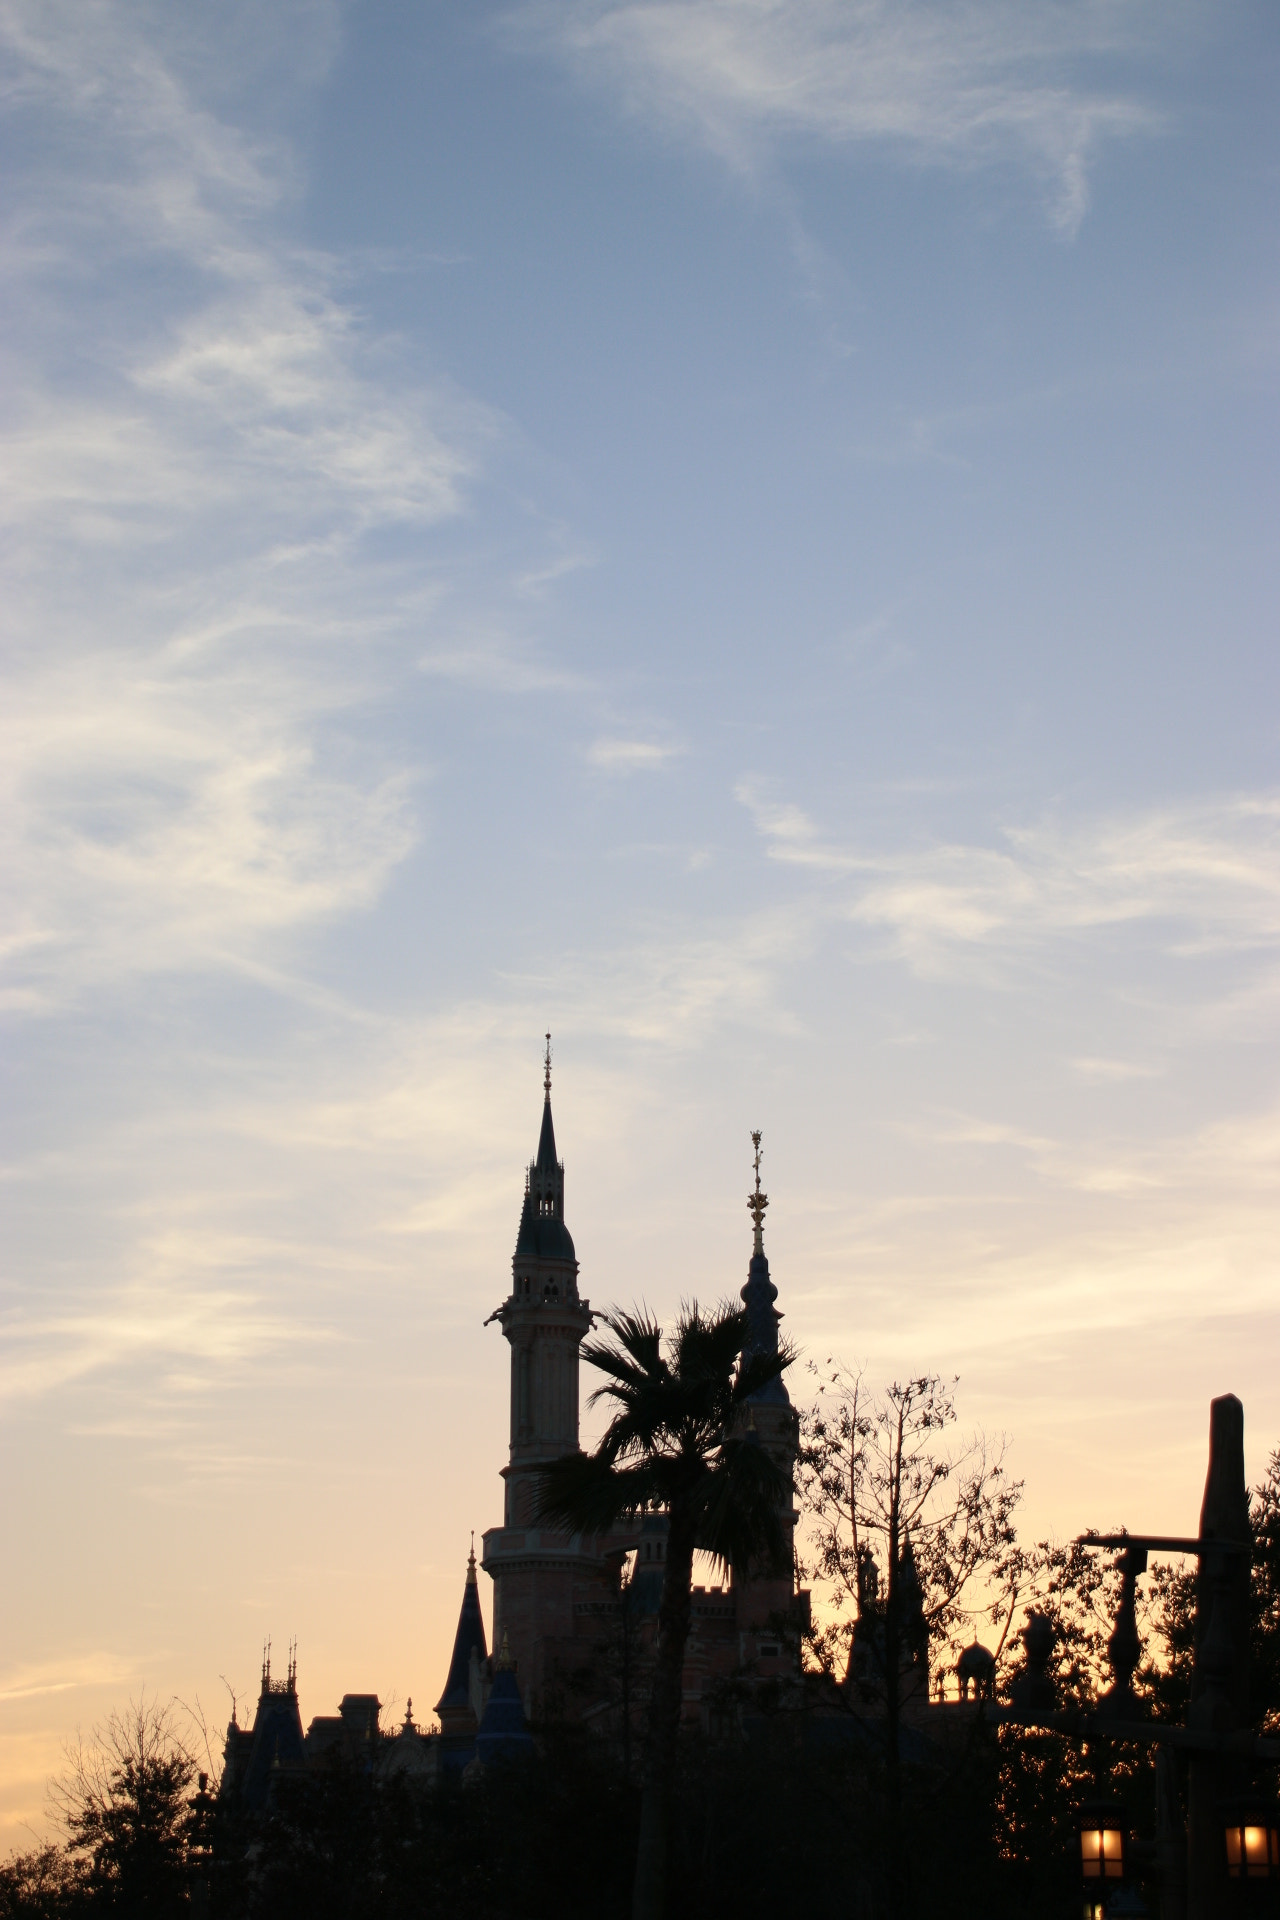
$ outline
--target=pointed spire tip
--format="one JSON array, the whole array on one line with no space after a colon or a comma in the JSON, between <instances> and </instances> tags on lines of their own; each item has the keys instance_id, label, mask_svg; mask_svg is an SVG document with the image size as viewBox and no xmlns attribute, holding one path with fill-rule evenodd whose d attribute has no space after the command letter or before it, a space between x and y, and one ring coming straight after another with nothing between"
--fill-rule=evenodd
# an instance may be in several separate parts
<instances>
[{"instance_id":1,"label":"pointed spire tip","mask_svg":"<svg viewBox=\"0 0 1280 1920\"><path fill-rule=\"evenodd\" d=\"M753 1193L748 1196L748 1208L754 1223L754 1254L763 1254L763 1242L762 1235L764 1214L769 1204L767 1195L761 1191L760 1172L762 1132L754 1129L750 1135L754 1149L754 1167L755 1183Z\"/></svg>"}]
</instances>

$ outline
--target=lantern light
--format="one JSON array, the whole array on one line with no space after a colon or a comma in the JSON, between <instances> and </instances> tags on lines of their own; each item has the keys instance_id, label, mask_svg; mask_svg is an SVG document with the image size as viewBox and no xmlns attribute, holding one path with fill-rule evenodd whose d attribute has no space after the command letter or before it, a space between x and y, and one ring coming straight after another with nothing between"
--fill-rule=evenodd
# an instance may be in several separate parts
<instances>
[{"instance_id":1,"label":"lantern light","mask_svg":"<svg viewBox=\"0 0 1280 1920\"><path fill-rule=\"evenodd\" d=\"M1081 1870L1085 1882L1118 1881L1124 1878L1127 1819L1123 1807L1110 1803L1092 1803L1081 1808L1079 1824Z\"/></svg>"},{"instance_id":2,"label":"lantern light","mask_svg":"<svg viewBox=\"0 0 1280 1920\"><path fill-rule=\"evenodd\" d=\"M1280 1879L1280 1811L1275 1806L1257 1802L1231 1805L1224 1809L1227 1873L1235 1880Z\"/></svg>"}]
</instances>

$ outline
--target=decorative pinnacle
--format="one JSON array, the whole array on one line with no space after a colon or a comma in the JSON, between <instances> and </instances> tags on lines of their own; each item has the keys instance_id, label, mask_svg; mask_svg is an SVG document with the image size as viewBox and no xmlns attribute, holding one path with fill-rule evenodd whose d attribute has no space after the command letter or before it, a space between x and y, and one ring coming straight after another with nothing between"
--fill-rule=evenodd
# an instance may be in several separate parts
<instances>
[{"instance_id":1,"label":"decorative pinnacle","mask_svg":"<svg viewBox=\"0 0 1280 1920\"><path fill-rule=\"evenodd\" d=\"M471 1531L471 1545L468 1560L468 1569L467 1578L469 1584L478 1584L476 1574L476 1560L474 1550L474 1531Z\"/></svg>"},{"instance_id":2,"label":"decorative pinnacle","mask_svg":"<svg viewBox=\"0 0 1280 1920\"><path fill-rule=\"evenodd\" d=\"M509 1671L513 1669L515 1664L510 1652L507 1630L504 1628L501 1646L495 1664L495 1670L500 1671Z\"/></svg>"},{"instance_id":3,"label":"decorative pinnacle","mask_svg":"<svg viewBox=\"0 0 1280 1920\"><path fill-rule=\"evenodd\" d=\"M769 1203L768 1196L761 1191L760 1180L761 1142L763 1134L759 1131L753 1131L751 1135L754 1151L755 1190L748 1198L748 1209L752 1216L754 1224L754 1252L758 1255L763 1254L763 1242L762 1237L764 1213Z\"/></svg>"},{"instance_id":4,"label":"decorative pinnacle","mask_svg":"<svg viewBox=\"0 0 1280 1920\"><path fill-rule=\"evenodd\" d=\"M545 1071L544 1080L544 1088L548 1100L551 1086L551 1036L549 1032L545 1036L546 1044L544 1062Z\"/></svg>"}]
</instances>

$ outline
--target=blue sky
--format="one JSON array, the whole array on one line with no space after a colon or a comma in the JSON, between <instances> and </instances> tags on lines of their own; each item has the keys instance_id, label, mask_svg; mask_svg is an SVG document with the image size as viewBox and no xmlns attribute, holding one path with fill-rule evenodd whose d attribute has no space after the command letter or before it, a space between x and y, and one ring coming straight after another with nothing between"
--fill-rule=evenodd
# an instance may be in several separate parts
<instances>
[{"instance_id":1,"label":"blue sky","mask_svg":"<svg viewBox=\"0 0 1280 1920\"><path fill-rule=\"evenodd\" d=\"M1276 716L1277 20L1268 6L698 0L630 4L158 6L4 4L4 222L4 1305L5 1531L23 1546L3 1599L1 1819L20 1842L62 1738L138 1686L199 1693L213 1721L252 1686L261 1638L297 1633L307 1715L354 1686L435 1699L470 1530L494 1523L505 1428L504 1351L480 1323L500 1298L539 1113L541 1033L554 1031L556 1119L585 1288L596 1303L716 1296L741 1283L750 1127L764 1127L771 1254L790 1333L811 1357L960 1372L963 1415L1010 1436L1030 1530L1195 1522L1209 1394L1242 1394L1251 1471L1280 1440L1275 1292L1280 818Z\"/></svg>"}]
</instances>

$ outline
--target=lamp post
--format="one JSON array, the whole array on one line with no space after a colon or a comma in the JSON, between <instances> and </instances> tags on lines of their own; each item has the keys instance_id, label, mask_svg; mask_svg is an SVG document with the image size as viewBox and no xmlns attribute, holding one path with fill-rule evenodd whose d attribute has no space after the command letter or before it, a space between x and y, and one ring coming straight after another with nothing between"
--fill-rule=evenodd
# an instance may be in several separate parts
<instances>
[{"instance_id":1,"label":"lamp post","mask_svg":"<svg viewBox=\"0 0 1280 1920\"><path fill-rule=\"evenodd\" d=\"M1006 1707L987 1709L989 1717L1053 1730L1086 1741L1156 1744L1161 1836L1153 1855L1161 1881L1161 1920L1230 1920L1241 1912L1242 1884L1254 1883L1280 1895L1280 1828L1273 1809L1228 1801L1229 1792L1246 1786L1251 1769L1280 1762L1280 1741L1255 1737L1248 1725L1250 1523L1243 1455L1243 1408L1228 1394L1211 1403L1209 1466L1198 1536L1084 1535L1079 1544L1118 1551L1121 1592L1109 1653L1113 1682L1092 1712L1057 1710L1051 1668L1053 1629L1044 1616L1031 1615L1022 1633L1028 1659ZM1136 1585L1151 1552L1175 1552L1199 1557L1192 1701L1185 1727L1144 1718L1131 1684L1142 1653L1136 1623ZM1126 1826L1122 1810L1098 1803L1082 1809L1079 1828L1086 1920L1114 1917L1125 1901ZM1187 1763L1187 1823L1184 1837L1171 1772L1178 1753Z\"/></svg>"}]
</instances>

